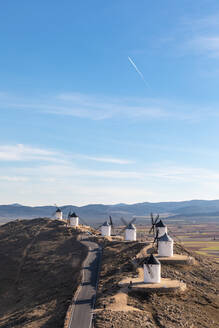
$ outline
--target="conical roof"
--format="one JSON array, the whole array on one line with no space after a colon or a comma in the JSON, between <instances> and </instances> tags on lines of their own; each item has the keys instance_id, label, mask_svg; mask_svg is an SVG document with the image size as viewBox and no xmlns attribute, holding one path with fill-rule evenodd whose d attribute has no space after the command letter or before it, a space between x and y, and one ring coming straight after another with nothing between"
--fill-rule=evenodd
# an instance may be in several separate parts
<instances>
[{"instance_id":1,"label":"conical roof","mask_svg":"<svg viewBox=\"0 0 219 328\"><path fill-rule=\"evenodd\" d=\"M110 225L106 220L102 226L110 226Z\"/></svg>"},{"instance_id":2,"label":"conical roof","mask_svg":"<svg viewBox=\"0 0 219 328\"><path fill-rule=\"evenodd\" d=\"M58 208L56 211L56 213L60 212L59 213L62 211Z\"/></svg>"},{"instance_id":3,"label":"conical roof","mask_svg":"<svg viewBox=\"0 0 219 328\"><path fill-rule=\"evenodd\" d=\"M160 263L156 257L152 254L150 256L145 259L143 263L145 264L156 265L160 265Z\"/></svg>"},{"instance_id":4,"label":"conical roof","mask_svg":"<svg viewBox=\"0 0 219 328\"><path fill-rule=\"evenodd\" d=\"M166 226L161 219L156 225L156 227L166 227Z\"/></svg>"},{"instance_id":5,"label":"conical roof","mask_svg":"<svg viewBox=\"0 0 219 328\"><path fill-rule=\"evenodd\" d=\"M74 211L70 216L70 217L74 217L74 218L78 217Z\"/></svg>"},{"instance_id":6,"label":"conical roof","mask_svg":"<svg viewBox=\"0 0 219 328\"><path fill-rule=\"evenodd\" d=\"M134 225L130 223L126 228L127 229L132 230L136 230L135 226Z\"/></svg>"},{"instance_id":7,"label":"conical roof","mask_svg":"<svg viewBox=\"0 0 219 328\"><path fill-rule=\"evenodd\" d=\"M166 233L163 235L159 238L158 237L158 241L165 241L166 242L167 241L172 242L172 238Z\"/></svg>"}]
</instances>

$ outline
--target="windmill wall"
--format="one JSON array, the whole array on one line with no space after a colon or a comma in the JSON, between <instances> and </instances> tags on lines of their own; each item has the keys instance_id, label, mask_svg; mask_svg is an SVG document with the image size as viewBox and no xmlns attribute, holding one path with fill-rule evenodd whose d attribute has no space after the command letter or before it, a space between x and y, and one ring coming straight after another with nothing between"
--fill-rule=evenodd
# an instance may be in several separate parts
<instances>
[{"instance_id":1,"label":"windmill wall","mask_svg":"<svg viewBox=\"0 0 219 328\"><path fill-rule=\"evenodd\" d=\"M79 218L77 217L70 217L70 226L78 226L79 224Z\"/></svg>"},{"instance_id":2,"label":"windmill wall","mask_svg":"<svg viewBox=\"0 0 219 328\"><path fill-rule=\"evenodd\" d=\"M111 236L111 226L110 225L108 226L102 226L101 229L101 235L104 236Z\"/></svg>"},{"instance_id":3,"label":"windmill wall","mask_svg":"<svg viewBox=\"0 0 219 328\"><path fill-rule=\"evenodd\" d=\"M161 279L161 265L159 264L154 265L152 264L144 264L143 269L144 267L144 283L160 283Z\"/></svg>"},{"instance_id":4,"label":"windmill wall","mask_svg":"<svg viewBox=\"0 0 219 328\"><path fill-rule=\"evenodd\" d=\"M167 227L166 226L164 227L157 227L158 234L158 238L162 236L166 233L167 233Z\"/></svg>"},{"instance_id":5,"label":"windmill wall","mask_svg":"<svg viewBox=\"0 0 219 328\"><path fill-rule=\"evenodd\" d=\"M168 257L172 257L173 255L173 240L171 241L158 241L158 254L159 256Z\"/></svg>"},{"instance_id":6,"label":"windmill wall","mask_svg":"<svg viewBox=\"0 0 219 328\"><path fill-rule=\"evenodd\" d=\"M56 212L56 216L55 214L56 219L58 219L62 220L62 212Z\"/></svg>"},{"instance_id":7,"label":"windmill wall","mask_svg":"<svg viewBox=\"0 0 219 328\"><path fill-rule=\"evenodd\" d=\"M136 230L134 229L126 229L125 232L125 240L132 241L136 241Z\"/></svg>"}]
</instances>

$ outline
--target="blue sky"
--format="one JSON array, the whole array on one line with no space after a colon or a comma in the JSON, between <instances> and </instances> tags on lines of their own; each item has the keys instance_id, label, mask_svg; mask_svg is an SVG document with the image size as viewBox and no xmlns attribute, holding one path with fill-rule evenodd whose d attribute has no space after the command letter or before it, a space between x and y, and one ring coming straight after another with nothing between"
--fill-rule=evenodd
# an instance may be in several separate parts
<instances>
[{"instance_id":1,"label":"blue sky","mask_svg":"<svg viewBox=\"0 0 219 328\"><path fill-rule=\"evenodd\" d=\"M28 1L4 1L0 5L1 50L0 55L0 176L1 204L17 202L30 205L57 204L117 203L122 202L130 203L146 201L168 201L192 199L217 199L219 191L219 153L218 148L219 126L219 3L215 0L147 1L82 1L78 3L68 0Z\"/></svg>"}]
</instances>

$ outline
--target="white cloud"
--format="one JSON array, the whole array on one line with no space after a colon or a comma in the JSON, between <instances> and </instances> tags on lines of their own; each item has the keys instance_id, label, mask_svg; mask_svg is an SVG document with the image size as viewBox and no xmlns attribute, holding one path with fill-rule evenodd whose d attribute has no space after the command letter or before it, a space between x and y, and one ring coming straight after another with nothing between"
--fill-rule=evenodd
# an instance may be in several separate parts
<instances>
[{"instance_id":1,"label":"white cloud","mask_svg":"<svg viewBox=\"0 0 219 328\"><path fill-rule=\"evenodd\" d=\"M1 154L4 159L14 160L16 162L1 167L0 187L4 192L1 202L14 202L46 204L57 202L65 204L68 203L83 204L88 203L104 203L153 201L185 199L196 197L209 198L211 194L214 199L218 191L219 179L219 171L200 167L193 167L176 165L169 163L156 163L139 167L139 163L134 163L133 169L125 169L126 165L121 169L112 169L112 164L120 164L124 160L108 158L111 169L90 169L86 155L82 166L80 162L74 162L65 154L65 162L45 162L45 158L56 158L56 154L60 154L60 152L43 149L22 145L16 146L1 146ZM30 162L17 166L17 161L23 159L33 159L34 156L34 167ZM44 160L37 161L38 156ZM91 156L93 161L98 158ZM16 155L11 156L9 150L14 154Z\"/></svg>"},{"instance_id":2,"label":"white cloud","mask_svg":"<svg viewBox=\"0 0 219 328\"><path fill-rule=\"evenodd\" d=\"M0 95L0 109L5 110L13 109L22 110L33 110L45 114L71 116L95 120L99 120L116 118L125 119L164 119L187 120L200 119L200 113L197 113L197 109L192 105L176 103L162 99L144 98L119 98L89 95L77 93L72 93L65 93L44 97L38 97L35 99L29 99L25 97L16 97L12 95ZM204 111L204 107L201 110L199 106L198 110Z\"/></svg>"},{"instance_id":3,"label":"white cloud","mask_svg":"<svg viewBox=\"0 0 219 328\"><path fill-rule=\"evenodd\" d=\"M161 164L148 166L141 170L126 171L112 170L96 170L82 169L76 165L72 166L56 165L41 165L37 167L25 167L21 168L5 167L0 178L0 186L5 192L1 201L14 202L46 204L57 202L64 204L70 203L75 204L98 203L107 203L151 201L157 201L178 200L196 198L216 198L219 191L219 171L203 168L185 167ZM16 187L19 182L19 191Z\"/></svg>"},{"instance_id":4,"label":"white cloud","mask_svg":"<svg viewBox=\"0 0 219 328\"><path fill-rule=\"evenodd\" d=\"M36 160L47 161L56 160L57 153L52 151L47 150L28 146L26 146L22 144L18 144L16 145L0 145L0 161L29 161Z\"/></svg>"},{"instance_id":5,"label":"white cloud","mask_svg":"<svg viewBox=\"0 0 219 328\"><path fill-rule=\"evenodd\" d=\"M219 57L219 35L215 35L213 36L198 36L195 38L187 42L188 48L192 49L199 53L207 54L208 56L212 58L216 58Z\"/></svg>"},{"instance_id":6,"label":"white cloud","mask_svg":"<svg viewBox=\"0 0 219 328\"><path fill-rule=\"evenodd\" d=\"M86 156L88 155L78 155L79 158L85 159L93 161L101 162L105 163L120 164L133 164L134 162L134 161L117 158L107 157L106 157Z\"/></svg>"},{"instance_id":7,"label":"white cloud","mask_svg":"<svg viewBox=\"0 0 219 328\"><path fill-rule=\"evenodd\" d=\"M9 162L24 161L22 162L31 161L39 161L52 162L61 164L71 164L73 160L77 161L77 159L89 161L94 161L107 163L112 164L117 164L122 165L131 164L135 162L128 160L119 158L99 156L92 156L81 154L70 154L66 152L49 150L47 149L39 148L22 144L18 144L16 145L0 145L0 162L8 161Z\"/></svg>"}]
</instances>

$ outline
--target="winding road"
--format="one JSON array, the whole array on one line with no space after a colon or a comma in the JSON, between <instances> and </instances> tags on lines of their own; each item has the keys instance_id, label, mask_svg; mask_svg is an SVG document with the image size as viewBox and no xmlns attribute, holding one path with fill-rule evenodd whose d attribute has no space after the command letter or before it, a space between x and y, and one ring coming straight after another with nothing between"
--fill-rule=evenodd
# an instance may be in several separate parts
<instances>
[{"instance_id":1,"label":"winding road","mask_svg":"<svg viewBox=\"0 0 219 328\"><path fill-rule=\"evenodd\" d=\"M82 271L82 281L80 286L76 294L72 309L71 316L69 323L69 328L92 328L92 311L94 307L96 296L96 292L101 255L101 249L98 244L97 244L88 240L81 241L84 245L88 247L88 254L83 264Z\"/></svg>"}]
</instances>

